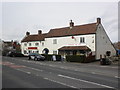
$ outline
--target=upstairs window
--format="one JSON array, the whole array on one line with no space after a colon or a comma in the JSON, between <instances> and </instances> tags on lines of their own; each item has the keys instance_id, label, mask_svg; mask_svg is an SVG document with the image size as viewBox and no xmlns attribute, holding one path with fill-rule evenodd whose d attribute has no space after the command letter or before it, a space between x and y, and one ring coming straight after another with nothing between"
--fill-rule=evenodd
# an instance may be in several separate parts
<instances>
[{"instance_id":1,"label":"upstairs window","mask_svg":"<svg viewBox=\"0 0 120 90\"><path fill-rule=\"evenodd\" d=\"M35 43L35 46L39 46L39 43Z\"/></svg>"},{"instance_id":2,"label":"upstairs window","mask_svg":"<svg viewBox=\"0 0 120 90\"><path fill-rule=\"evenodd\" d=\"M27 46L27 43L24 43L24 46Z\"/></svg>"},{"instance_id":3,"label":"upstairs window","mask_svg":"<svg viewBox=\"0 0 120 90\"><path fill-rule=\"evenodd\" d=\"M29 43L29 46L31 46L31 43Z\"/></svg>"},{"instance_id":4,"label":"upstairs window","mask_svg":"<svg viewBox=\"0 0 120 90\"><path fill-rule=\"evenodd\" d=\"M44 46L44 42L42 42L42 46Z\"/></svg>"},{"instance_id":5,"label":"upstairs window","mask_svg":"<svg viewBox=\"0 0 120 90\"><path fill-rule=\"evenodd\" d=\"M53 44L57 44L57 39L53 39Z\"/></svg>"},{"instance_id":6,"label":"upstairs window","mask_svg":"<svg viewBox=\"0 0 120 90\"><path fill-rule=\"evenodd\" d=\"M80 37L80 43L85 43L85 38L84 37Z\"/></svg>"}]
</instances>

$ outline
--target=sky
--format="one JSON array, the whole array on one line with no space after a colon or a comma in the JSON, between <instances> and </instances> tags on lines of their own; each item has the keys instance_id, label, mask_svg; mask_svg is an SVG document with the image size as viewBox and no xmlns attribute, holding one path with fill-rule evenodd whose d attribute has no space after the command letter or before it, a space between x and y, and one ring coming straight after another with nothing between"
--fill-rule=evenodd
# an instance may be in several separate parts
<instances>
[{"instance_id":1,"label":"sky","mask_svg":"<svg viewBox=\"0 0 120 90\"><path fill-rule=\"evenodd\" d=\"M0 14L2 13L2 23L0 20L0 29L2 29L2 37L0 37L3 40L7 41L12 40L16 40L20 42L24 37L26 32L29 31L31 35L32 34L37 34L38 30L42 30L43 33L46 33L50 31L50 29L57 28L65 27L69 26L69 23L71 19L72 19L75 25L79 25L91 23L95 23L96 22L96 18L100 17L102 21L102 24L111 41L113 42L117 42L118 40L118 2L2 2L2 6L0 2L0 8L2 11Z\"/></svg>"}]
</instances>

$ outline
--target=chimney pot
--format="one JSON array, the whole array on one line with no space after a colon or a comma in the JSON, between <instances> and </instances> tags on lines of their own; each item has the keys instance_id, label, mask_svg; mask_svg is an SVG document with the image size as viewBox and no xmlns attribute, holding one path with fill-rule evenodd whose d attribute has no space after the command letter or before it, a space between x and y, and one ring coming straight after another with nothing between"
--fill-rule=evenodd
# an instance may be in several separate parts
<instances>
[{"instance_id":1,"label":"chimney pot","mask_svg":"<svg viewBox=\"0 0 120 90\"><path fill-rule=\"evenodd\" d=\"M38 30L38 34L42 34L42 30Z\"/></svg>"},{"instance_id":2,"label":"chimney pot","mask_svg":"<svg viewBox=\"0 0 120 90\"><path fill-rule=\"evenodd\" d=\"M73 27L74 25L74 21L73 23L71 19L70 22L70 27Z\"/></svg>"},{"instance_id":3,"label":"chimney pot","mask_svg":"<svg viewBox=\"0 0 120 90\"><path fill-rule=\"evenodd\" d=\"M29 34L30 36L30 32L26 32L27 37Z\"/></svg>"},{"instance_id":4,"label":"chimney pot","mask_svg":"<svg viewBox=\"0 0 120 90\"><path fill-rule=\"evenodd\" d=\"M97 18L97 23L100 24L101 24L101 18Z\"/></svg>"}]
</instances>

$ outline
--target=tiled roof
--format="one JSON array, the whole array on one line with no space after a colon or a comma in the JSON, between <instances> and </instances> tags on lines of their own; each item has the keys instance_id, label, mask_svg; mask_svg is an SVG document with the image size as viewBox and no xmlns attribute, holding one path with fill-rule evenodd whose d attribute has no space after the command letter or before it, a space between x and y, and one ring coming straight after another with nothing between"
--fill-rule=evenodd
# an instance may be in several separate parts
<instances>
[{"instance_id":1,"label":"tiled roof","mask_svg":"<svg viewBox=\"0 0 120 90\"><path fill-rule=\"evenodd\" d=\"M59 50L91 50L86 46L65 46L58 49Z\"/></svg>"},{"instance_id":2,"label":"tiled roof","mask_svg":"<svg viewBox=\"0 0 120 90\"><path fill-rule=\"evenodd\" d=\"M36 41L44 41L44 39L47 34L37 34L33 35L29 35L24 38L21 42Z\"/></svg>"},{"instance_id":3,"label":"tiled roof","mask_svg":"<svg viewBox=\"0 0 120 90\"><path fill-rule=\"evenodd\" d=\"M70 27L59 28L55 29L51 29L48 34L47 37L56 37L67 36L74 35L87 34L91 34L96 33L97 25L97 23L93 23L91 24L87 24L83 25L73 26L71 30Z\"/></svg>"},{"instance_id":4,"label":"tiled roof","mask_svg":"<svg viewBox=\"0 0 120 90\"><path fill-rule=\"evenodd\" d=\"M81 25L73 26L72 29L70 27L66 27L62 28L51 29L48 33L44 34L29 35L24 38L21 42L36 41L44 41L45 38L54 37L58 37L67 36L76 35L87 34L91 34L96 33L97 25L99 24L95 23L93 23L89 24Z\"/></svg>"}]
</instances>

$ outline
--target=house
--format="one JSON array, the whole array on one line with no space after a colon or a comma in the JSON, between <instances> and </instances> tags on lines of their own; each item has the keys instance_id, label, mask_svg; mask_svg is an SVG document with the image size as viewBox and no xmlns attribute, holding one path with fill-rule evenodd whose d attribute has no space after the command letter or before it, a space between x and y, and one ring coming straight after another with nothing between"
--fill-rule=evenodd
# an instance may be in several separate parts
<instances>
[{"instance_id":1,"label":"house","mask_svg":"<svg viewBox=\"0 0 120 90\"><path fill-rule=\"evenodd\" d=\"M10 40L12 41L2 41L2 54L4 55L8 55L6 54L10 51L20 52L21 49L19 48L21 47L19 43L16 41Z\"/></svg>"},{"instance_id":2,"label":"house","mask_svg":"<svg viewBox=\"0 0 120 90\"><path fill-rule=\"evenodd\" d=\"M26 36L21 40L21 50L24 55L27 55L32 52L33 53L44 53L44 51L46 48L49 52L49 54L59 54L64 56L69 55L79 55L83 54L87 56L95 56L95 59L100 59L100 57L104 57L108 52L110 55L111 56L115 55L116 51L113 45L105 31L105 30L101 23L101 18L97 18L97 21L94 23L87 24L81 25L74 25L74 22L71 20L68 27L58 28L52 29L47 33L42 33L42 31L40 30L38 30L38 34L31 35L30 32L26 32Z\"/></svg>"}]
</instances>

